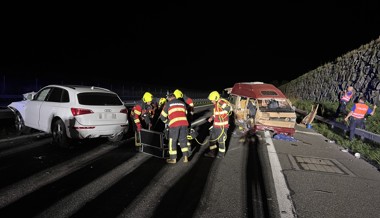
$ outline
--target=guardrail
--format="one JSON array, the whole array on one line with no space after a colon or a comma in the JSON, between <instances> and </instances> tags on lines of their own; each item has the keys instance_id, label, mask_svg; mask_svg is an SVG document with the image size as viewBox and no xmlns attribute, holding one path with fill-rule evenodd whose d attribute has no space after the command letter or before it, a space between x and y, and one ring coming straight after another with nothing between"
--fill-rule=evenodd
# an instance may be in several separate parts
<instances>
[{"instance_id":1,"label":"guardrail","mask_svg":"<svg viewBox=\"0 0 380 218\"><path fill-rule=\"evenodd\" d=\"M207 99L193 99L193 102L195 106L201 104L201 105L204 104L211 104L211 101ZM138 101L139 100L131 100L127 101L124 101L124 103L127 107L131 107L135 105Z\"/></svg>"},{"instance_id":2,"label":"guardrail","mask_svg":"<svg viewBox=\"0 0 380 218\"><path fill-rule=\"evenodd\" d=\"M380 135L364 130L365 129L356 128L355 133L355 135L360 136L362 140L366 140L365 139L378 143L380 143ZM349 131L349 127L344 124L340 123L324 118L320 116L316 115L315 118L316 119L319 121L323 122L331 126L331 128L337 128L342 129L345 133ZM297 114L298 113L306 116L308 113L304 111L297 109L296 110Z\"/></svg>"}]
</instances>

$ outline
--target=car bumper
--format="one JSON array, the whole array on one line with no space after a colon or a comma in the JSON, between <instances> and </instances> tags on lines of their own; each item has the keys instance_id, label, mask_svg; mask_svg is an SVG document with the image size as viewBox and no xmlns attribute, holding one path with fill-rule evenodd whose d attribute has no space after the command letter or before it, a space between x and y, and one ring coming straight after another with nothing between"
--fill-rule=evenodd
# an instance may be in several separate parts
<instances>
[{"instance_id":1,"label":"car bumper","mask_svg":"<svg viewBox=\"0 0 380 218\"><path fill-rule=\"evenodd\" d=\"M129 125L127 124L123 124L125 125L108 125L91 127L85 126L75 126L69 129L69 132L70 138L83 139L90 138L94 138L109 137L121 134L125 134L128 130L129 129Z\"/></svg>"}]
</instances>

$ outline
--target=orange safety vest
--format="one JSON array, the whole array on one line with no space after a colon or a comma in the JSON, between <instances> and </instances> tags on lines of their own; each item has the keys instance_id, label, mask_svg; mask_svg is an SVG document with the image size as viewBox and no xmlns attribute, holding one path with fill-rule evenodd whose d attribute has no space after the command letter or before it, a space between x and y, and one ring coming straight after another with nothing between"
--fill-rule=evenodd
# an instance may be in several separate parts
<instances>
[{"instance_id":1,"label":"orange safety vest","mask_svg":"<svg viewBox=\"0 0 380 218\"><path fill-rule=\"evenodd\" d=\"M352 114L353 117L359 119L363 119L368 110L369 107L366 104L362 103L356 103L355 105L355 109Z\"/></svg>"},{"instance_id":2,"label":"orange safety vest","mask_svg":"<svg viewBox=\"0 0 380 218\"><path fill-rule=\"evenodd\" d=\"M348 102L349 102L352 96L353 96L353 92L347 92L341 97L341 101Z\"/></svg>"}]
</instances>

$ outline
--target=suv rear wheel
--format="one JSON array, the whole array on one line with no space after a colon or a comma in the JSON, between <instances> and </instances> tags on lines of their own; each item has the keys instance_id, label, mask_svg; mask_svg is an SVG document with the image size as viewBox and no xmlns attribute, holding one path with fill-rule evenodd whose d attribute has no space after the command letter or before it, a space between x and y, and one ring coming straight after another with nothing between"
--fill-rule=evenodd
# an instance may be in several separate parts
<instances>
[{"instance_id":1,"label":"suv rear wheel","mask_svg":"<svg viewBox=\"0 0 380 218\"><path fill-rule=\"evenodd\" d=\"M53 144L59 146L59 147L63 147L65 148L69 146L70 140L67 136L64 122L60 119L58 119L53 123L52 130L52 134Z\"/></svg>"}]
</instances>

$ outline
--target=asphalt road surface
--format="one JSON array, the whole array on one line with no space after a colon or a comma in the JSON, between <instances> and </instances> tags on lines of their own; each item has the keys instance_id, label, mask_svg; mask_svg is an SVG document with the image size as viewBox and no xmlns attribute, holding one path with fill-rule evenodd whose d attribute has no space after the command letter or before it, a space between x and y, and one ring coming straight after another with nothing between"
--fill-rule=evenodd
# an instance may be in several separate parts
<instances>
[{"instance_id":1,"label":"asphalt road surface","mask_svg":"<svg viewBox=\"0 0 380 218\"><path fill-rule=\"evenodd\" d=\"M164 159L144 152L136 152L134 148L134 141L132 132L123 141L116 143L111 143L101 139L84 141L65 149L51 145L51 136L37 132L24 137L5 136L0 140L0 217L142 217L268 217L275 212L270 210L264 189L259 157L257 151L260 146L260 140L254 135L235 135L231 129L227 142L228 148L225 159L210 158L202 156L207 147L209 123L200 122L195 128L199 133L197 140L192 140L193 153L188 163L183 163L180 154L176 164L167 164ZM202 120L210 115L210 110L198 114L198 119Z\"/></svg>"}]
</instances>

